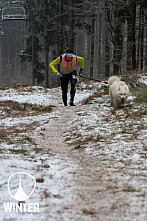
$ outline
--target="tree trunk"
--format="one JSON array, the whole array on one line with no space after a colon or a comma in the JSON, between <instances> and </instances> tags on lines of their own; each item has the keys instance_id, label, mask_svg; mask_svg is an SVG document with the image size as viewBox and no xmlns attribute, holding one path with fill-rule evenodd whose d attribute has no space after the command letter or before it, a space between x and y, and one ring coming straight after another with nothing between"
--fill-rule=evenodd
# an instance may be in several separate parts
<instances>
[{"instance_id":1,"label":"tree trunk","mask_svg":"<svg viewBox=\"0 0 147 221\"><path fill-rule=\"evenodd\" d=\"M62 54L63 52L63 43L64 45L63 40L63 35L64 37L63 30L63 0L58 0L58 37L59 35L58 40L58 54Z\"/></svg>"},{"instance_id":2,"label":"tree trunk","mask_svg":"<svg viewBox=\"0 0 147 221\"><path fill-rule=\"evenodd\" d=\"M131 69L135 70L136 68L136 29L135 31L136 25L136 5L135 0L132 0L129 6L130 6L131 10L131 17L130 15L127 19L128 23L128 68Z\"/></svg>"},{"instance_id":3,"label":"tree trunk","mask_svg":"<svg viewBox=\"0 0 147 221\"><path fill-rule=\"evenodd\" d=\"M127 71L127 51L128 37L128 24L126 19L125 22L123 25L123 49L121 63L121 72L123 73Z\"/></svg>"},{"instance_id":4,"label":"tree trunk","mask_svg":"<svg viewBox=\"0 0 147 221\"><path fill-rule=\"evenodd\" d=\"M45 51L45 87L48 88L49 86L49 65L48 67L49 59L49 47L47 47Z\"/></svg>"},{"instance_id":5,"label":"tree trunk","mask_svg":"<svg viewBox=\"0 0 147 221\"><path fill-rule=\"evenodd\" d=\"M93 75L93 70L94 56L94 32L95 22L95 18L96 17L92 18L92 25L91 40L91 50L90 65L90 76L92 79Z\"/></svg>"}]
</instances>

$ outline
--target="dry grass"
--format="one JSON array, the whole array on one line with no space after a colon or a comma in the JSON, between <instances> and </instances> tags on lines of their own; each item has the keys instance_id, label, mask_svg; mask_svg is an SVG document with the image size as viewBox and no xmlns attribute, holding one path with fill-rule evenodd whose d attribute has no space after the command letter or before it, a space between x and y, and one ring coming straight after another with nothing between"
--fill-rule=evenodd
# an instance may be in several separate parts
<instances>
[{"instance_id":1,"label":"dry grass","mask_svg":"<svg viewBox=\"0 0 147 221\"><path fill-rule=\"evenodd\" d=\"M18 126L14 126L8 127L5 129L6 128L1 128L0 131L0 142L8 142L9 144L12 143L10 144L17 143L34 143L32 144L36 143L28 136L26 135L30 132L28 131L32 131L37 125L37 124L38 123L34 122L29 124Z\"/></svg>"},{"instance_id":2,"label":"dry grass","mask_svg":"<svg viewBox=\"0 0 147 221\"><path fill-rule=\"evenodd\" d=\"M37 115L41 113L48 113L52 112L53 108L53 106L51 105L45 106L34 104L23 103L19 103L14 101L0 101L0 108L1 112L5 113L4 116L5 117L11 116L12 117L17 117L17 116L21 117L28 116Z\"/></svg>"},{"instance_id":3,"label":"dry grass","mask_svg":"<svg viewBox=\"0 0 147 221\"><path fill-rule=\"evenodd\" d=\"M135 91L133 91L136 97L135 100L135 102L140 103L147 103L147 86L143 84L140 83L137 88L137 91L135 87L134 90Z\"/></svg>"},{"instance_id":4,"label":"dry grass","mask_svg":"<svg viewBox=\"0 0 147 221\"><path fill-rule=\"evenodd\" d=\"M14 101L8 100L10 101L0 101L0 107L1 115L1 119L4 119L8 117L21 117L25 117L38 115L44 113L49 113L53 111L53 106L50 105L46 106L38 105L36 104L20 103ZM33 131L35 127L39 124L36 122L32 122L34 123L27 124L23 124L16 126L10 126L6 128L1 126L0 131L0 142L6 142L9 144L13 144L17 143L18 144L22 143L24 144L29 143L34 144L35 142L26 134L29 134L29 131Z\"/></svg>"},{"instance_id":5,"label":"dry grass","mask_svg":"<svg viewBox=\"0 0 147 221\"><path fill-rule=\"evenodd\" d=\"M7 130L3 129L0 129L0 140L4 139L9 136L10 136L11 132Z\"/></svg>"},{"instance_id":6,"label":"dry grass","mask_svg":"<svg viewBox=\"0 0 147 221\"><path fill-rule=\"evenodd\" d=\"M88 137L84 138L80 138L71 142L70 144L74 146L73 150L74 149L85 148L83 147L91 142L93 143L94 142L98 142L102 139L104 138L102 137L98 134L99 135L92 135Z\"/></svg>"},{"instance_id":7,"label":"dry grass","mask_svg":"<svg viewBox=\"0 0 147 221\"><path fill-rule=\"evenodd\" d=\"M126 192L137 192L140 190L136 189L138 188L130 184L126 183L124 184L123 185L123 191Z\"/></svg>"}]
</instances>

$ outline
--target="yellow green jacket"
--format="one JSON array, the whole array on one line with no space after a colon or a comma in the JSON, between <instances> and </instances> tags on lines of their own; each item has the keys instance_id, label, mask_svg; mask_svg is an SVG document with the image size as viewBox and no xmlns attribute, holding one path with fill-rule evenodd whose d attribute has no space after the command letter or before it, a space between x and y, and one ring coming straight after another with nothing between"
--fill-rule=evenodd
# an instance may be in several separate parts
<instances>
[{"instance_id":1,"label":"yellow green jacket","mask_svg":"<svg viewBox=\"0 0 147 221\"><path fill-rule=\"evenodd\" d=\"M53 73L55 73L59 71L56 68L57 65L60 65L60 72L63 74L67 74L73 72L75 69L76 71L76 63L78 62L80 66L80 69L83 69L84 67L84 58L76 55L73 56L73 61L75 57L76 62L69 61L68 63L66 60L66 68L65 65L61 64L63 63L62 60L64 60L65 56L65 54L64 54L60 56L55 59L51 62L50 61L49 66Z\"/></svg>"}]
</instances>

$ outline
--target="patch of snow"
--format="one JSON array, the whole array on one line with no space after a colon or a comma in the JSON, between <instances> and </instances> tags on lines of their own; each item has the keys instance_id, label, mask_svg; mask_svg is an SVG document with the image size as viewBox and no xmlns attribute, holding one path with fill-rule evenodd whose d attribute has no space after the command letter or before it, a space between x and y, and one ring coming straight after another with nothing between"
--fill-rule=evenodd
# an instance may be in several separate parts
<instances>
[{"instance_id":1,"label":"patch of snow","mask_svg":"<svg viewBox=\"0 0 147 221\"><path fill-rule=\"evenodd\" d=\"M140 79L139 77L138 82L142 83L146 85L147 85L147 76L140 76Z\"/></svg>"}]
</instances>

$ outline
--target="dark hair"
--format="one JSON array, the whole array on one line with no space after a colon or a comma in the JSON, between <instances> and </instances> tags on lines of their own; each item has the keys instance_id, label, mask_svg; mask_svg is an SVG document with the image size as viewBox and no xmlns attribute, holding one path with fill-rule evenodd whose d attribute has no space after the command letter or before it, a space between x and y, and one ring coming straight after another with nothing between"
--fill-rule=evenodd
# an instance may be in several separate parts
<instances>
[{"instance_id":1,"label":"dark hair","mask_svg":"<svg viewBox=\"0 0 147 221\"><path fill-rule=\"evenodd\" d=\"M74 55L73 50L66 50L66 53L73 53Z\"/></svg>"}]
</instances>

